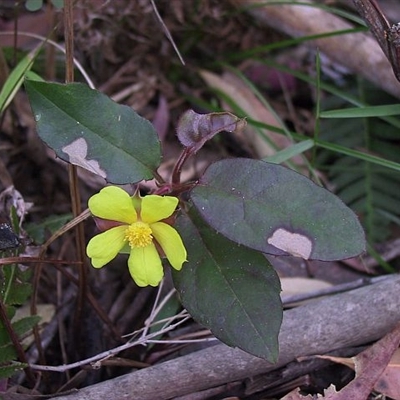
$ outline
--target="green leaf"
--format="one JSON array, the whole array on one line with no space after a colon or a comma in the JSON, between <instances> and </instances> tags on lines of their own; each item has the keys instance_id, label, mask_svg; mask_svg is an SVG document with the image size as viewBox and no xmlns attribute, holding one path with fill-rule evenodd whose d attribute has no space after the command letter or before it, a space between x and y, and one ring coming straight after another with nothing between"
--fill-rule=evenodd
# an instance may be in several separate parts
<instances>
[{"instance_id":1,"label":"green leaf","mask_svg":"<svg viewBox=\"0 0 400 400\"><path fill-rule=\"evenodd\" d=\"M25 7L27 10L33 12L38 11L42 8L43 4L43 0L26 0Z\"/></svg>"},{"instance_id":2,"label":"green leaf","mask_svg":"<svg viewBox=\"0 0 400 400\"><path fill-rule=\"evenodd\" d=\"M52 2L53 6L57 9L60 9L64 7L64 0L52 0Z\"/></svg>"},{"instance_id":3,"label":"green leaf","mask_svg":"<svg viewBox=\"0 0 400 400\"><path fill-rule=\"evenodd\" d=\"M16 94L23 82L24 75L29 71L33 64L35 57L42 46L38 46L21 59L21 61L15 66L6 80L0 92L0 116L14 98Z\"/></svg>"},{"instance_id":4,"label":"green leaf","mask_svg":"<svg viewBox=\"0 0 400 400\"><path fill-rule=\"evenodd\" d=\"M42 140L53 149L61 159L84 168L103 177L109 182L118 184L131 183L152 179L153 173L160 163L161 155L160 143L155 129L149 121L139 116L134 110L127 106L117 104L105 95L82 84L76 83L66 85L26 80L25 84L37 126L38 133Z\"/></svg>"},{"instance_id":5,"label":"green leaf","mask_svg":"<svg viewBox=\"0 0 400 400\"><path fill-rule=\"evenodd\" d=\"M279 151L272 155L264 158L263 161L272 163L277 164L283 163L291 158L303 153L310 149L314 146L314 142L312 139L308 139L295 144L291 146Z\"/></svg>"},{"instance_id":6,"label":"green leaf","mask_svg":"<svg viewBox=\"0 0 400 400\"><path fill-rule=\"evenodd\" d=\"M369 106L362 107L341 109L324 111L320 113L320 118L359 118L374 117L397 116L400 114L400 104L393 104L389 105Z\"/></svg>"},{"instance_id":7,"label":"green leaf","mask_svg":"<svg viewBox=\"0 0 400 400\"><path fill-rule=\"evenodd\" d=\"M212 164L207 170L197 186L192 190L191 197L196 207L207 222L216 230L235 242L263 252L275 255L293 255L308 259L328 261L349 258L361 254L365 249L364 232L355 214L337 197L325 189L316 185L304 176L282 166L251 159L228 159Z\"/></svg>"},{"instance_id":8,"label":"green leaf","mask_svg":"<svg viewBox=\"0 0 400 400\"><path fill-rule=\"evenodd\" d=\"M282 307L280 297L280 283L277 274L264 256L260 253L236 244L211 229L192 208L190 215L181 215L177 221L177 227L182 237L188 252L188 261L180 271L173 270L173 279L184 306L195 320L209 328L215 336L228 345L238 347L251 354L275 362L278 356L278 335L282 319Z\"/></svg>"}]
</instances>

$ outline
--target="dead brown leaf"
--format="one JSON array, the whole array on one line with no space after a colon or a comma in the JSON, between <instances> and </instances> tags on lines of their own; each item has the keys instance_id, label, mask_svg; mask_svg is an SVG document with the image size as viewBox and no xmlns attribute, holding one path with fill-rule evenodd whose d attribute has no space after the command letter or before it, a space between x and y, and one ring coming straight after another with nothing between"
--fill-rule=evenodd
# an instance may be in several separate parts
<instances>
[{"instance_id":1,"label":"dead brown leaf","mask_svg":"<svg viewBox=\"0 0 400 400\"><path fill-rule=\"evenodd\" d=\"M400 323L395 328L395 329L373 345L356 356L352 358L346 358L323 356L321 358L328 359L345 365L356 370L356 378L335 395L327 398L334 400L366 400L371 391L375 390L396 400L400 398L400 352L398 348L400 341Z\"/></svg>"},{"instance_id":2,"label":"dead brown leaf","mask_svg":"<svg viewBox=\"0 0 400 400\"><path fill-rule=\"evenodd\" d=\"M282 400L298 400L311 399L315 399L315 397L311 395L304 396L299 393L300 388L296 388L281 399ZM317 395L318 400L319 399L325 399L334 400L334 396L337 392L334 386L331 385L331 386L324 390L324 395Z\"/></svg>"},{"instance_id":3,"label":"dead brown leaf","mask_svg":"<svg viewBox=\"0 0 400 400\"><path fill-rule=\"evenodd\" d=\"M383 394L396 400L400 399L400 349L397 349L393 355L388 365L383 373L375 385L374 389L378 392Z\"/></svg>"}]
</instances>

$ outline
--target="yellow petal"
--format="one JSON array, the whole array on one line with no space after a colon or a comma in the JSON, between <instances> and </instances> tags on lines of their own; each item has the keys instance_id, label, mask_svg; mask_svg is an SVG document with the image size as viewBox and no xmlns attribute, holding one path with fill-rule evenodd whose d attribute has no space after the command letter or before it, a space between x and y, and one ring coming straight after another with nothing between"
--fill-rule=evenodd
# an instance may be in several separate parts
<instances>
[{"instance_id":1,"label":"yellow petal","mask_svg":"<svg viewBox=\"0 0 400 400\"><path fill-rule=\"evenodd\" d=\"M182 267L182 264L186 261L187 253L184 245L180 236L176 230L169 225L162 222L158 222L150 225L154 237L160 245L172 267L179 271Z\"/></svg>"},{"instance_id":2,"label":"yellow petal","mask_svg":"<svg viewBox=\"0 0 400 400\"><path fill-rule=\"evenodd\" d=\"M142 198L141 211L141 218L143 222L150 224L154 222L159 221L168 217L172 215L176 208L178 204L178 200L176 197L168 196L148 195Z\"/></svg>"},{"instance_id":3,"label":"yellow petal","mask_svg":"<svg viewBox=\"0 0 400 400\"><path fill-rule=\"evenodd\" d=\"M151 245L141 248L132 248L130 256L128 260L128 265L131 276L138 286L144 287L149 285L152 286L157 286L163 278L164 273L160 257L153 243Z\"/></svg>"},{"instance_id":4,"label":"yellow petal","mask_svg":"<svg viewBox=\"0 0 400 400\"><path fill-rule=\"evenodd\" d=\"M122 222L129 224L137 221L137 214L132 203L132 199L127 192L120 188L115 186L109 186L104 188L98 193L91 197L88 202L89 208L92 214L100 218Z\"/></svg>"},{"instance_id":5,"label":"yellow petal","mask_svg":"<svg viewBox=\"0 0 400 400\"><path fill-rule=\"evenodd\" d=\"M124 245L125 244L124 240L125 236L126 226L118 226L95 236L88 243L86 251L89 258L91 258L92 265L96 268L100 268L102 267L116 257L116 256Z\"/></svg>"}]
</instances>

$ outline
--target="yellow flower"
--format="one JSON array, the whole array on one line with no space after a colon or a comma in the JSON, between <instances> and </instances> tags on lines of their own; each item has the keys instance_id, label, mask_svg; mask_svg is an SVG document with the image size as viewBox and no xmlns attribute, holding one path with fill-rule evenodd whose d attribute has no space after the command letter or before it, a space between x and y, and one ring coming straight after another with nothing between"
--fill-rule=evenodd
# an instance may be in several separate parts
<instances>
[{"instance_id":1,"label":"yellow flower","mask_svg":"<svg viewBox=\"0 0 400 400\"><path fill-rule=\"evenodd\" d=\"M179 271L186 260L187 253L180 236L176 230L166 223L160 221L172 216L178 204L178 198L170 196L148 195L144 197L136 196L131 196L121 188L113 186L104 188L89 199L89 209L94 216L106 221L111 228L93 237L87 245L87 255L91 258L92 264L95 268L100 268L116 257L118 253L129 253L128 265L131 276L138 286L158 286L164 275L161 259L157 248L161 248L173 268Z\"/></svg>"}]
</instances>

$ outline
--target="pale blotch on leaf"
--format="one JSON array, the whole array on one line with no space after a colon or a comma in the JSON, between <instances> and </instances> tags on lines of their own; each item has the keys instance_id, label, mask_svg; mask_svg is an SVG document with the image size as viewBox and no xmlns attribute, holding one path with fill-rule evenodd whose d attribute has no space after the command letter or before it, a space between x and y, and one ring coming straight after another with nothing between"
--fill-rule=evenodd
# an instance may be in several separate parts
<instances>
[{"instance_id":1,"label":"pale blotch on leaf","mask_svg":"<svg viewBox=\"0 0 400 400\"><path fill-rule=\"evenodd\" d=\"M298 233L292 232L282 228L278 228L273 234L272 236L267 239L268 244L269 244L294 256L303 258L307 260L310 256L312 251L312 241L306 236Z\"/></svg>"},{"instance_id":2,"label":"pale blotch on leaf","mask_svg":"<svg viewBox=\"0 0 400 400\"><path fill-rule=\"evenodd\" d=\"M88 160L87 158L88 146L86 140L83 138L79 138L69 144L63 147L62 151L67 154L69 158L69 162L73 164L81 167L88 170L93 173L99 175L105 179L107 175L104 170L100 168L98 161L94 160Z\"/></svg>"}]
</instances>

